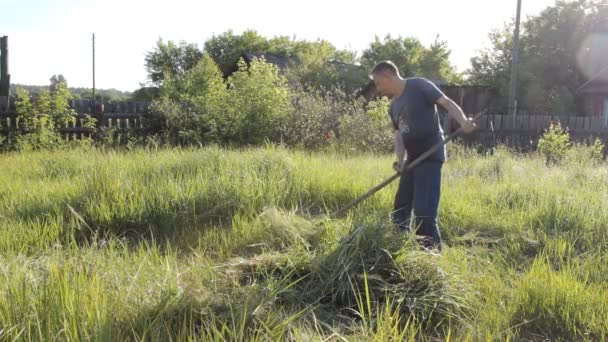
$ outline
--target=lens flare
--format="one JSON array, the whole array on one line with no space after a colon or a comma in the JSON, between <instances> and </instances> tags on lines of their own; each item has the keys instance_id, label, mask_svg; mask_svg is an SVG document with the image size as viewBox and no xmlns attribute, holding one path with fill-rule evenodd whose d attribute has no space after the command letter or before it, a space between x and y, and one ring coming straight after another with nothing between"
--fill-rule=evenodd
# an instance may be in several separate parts
<instances>
[{"instance_id":1,"label":"lens flare","mask_svg":"<svg viewBox=\"0 0 608 342\"><path fill-rule=\"evenodd\" d=\"M578 69L588 80L595 79L608 81L608 33L595 33L588 36L582 41L577 54L577 65Z\"/></svg>"}]
</instances>

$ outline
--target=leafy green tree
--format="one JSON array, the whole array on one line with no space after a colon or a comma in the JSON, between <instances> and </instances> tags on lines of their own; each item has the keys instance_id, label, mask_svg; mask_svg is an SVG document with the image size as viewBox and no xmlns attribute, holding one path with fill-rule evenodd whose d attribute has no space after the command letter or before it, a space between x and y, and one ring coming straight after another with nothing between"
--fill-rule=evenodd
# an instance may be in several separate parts
<instances>
[{"instance_id":1,"label":"leafy green tree","mask_svg":"<svg viewBox=\"0 0 608 342\"><path fill-rule=\"evenodd\" d=\"M231 29L227 32L217 35L206 41L204 49L213 59L225 76L229 76L233 67L237 62L240 56L244 53L268 53L270 49L270 45L267 39L253 30L244 31L241 35L236 35ZM283 50L288 50L288 43L284 40L276 41L276 46L281 46Z\"/></svg>"},{"instance_id":2,"label":"leafy green tree","mask_svg":"<svg viewBox=\"0 0 608 342\"><path fill-rule=\"evenodd\" d=\"M450 52L446 42L438 39L428 48L423 45L418 39L410 37L393 37L389 34L382 39L376 36L374 41L370 44L369 48L364 51L361 58L361 63L368 71L377 63L383 60L392 60L400 69L400 73L405 77L419 76L446 81L452 83L457 83L463 80L461 76L449 62Z\"/></svg>"},{"instance_id":3,"label":"leafy green tree","mask_svg":"<svg viewBox=\"0 0 608 342\"><path fill-rule=\"evenodd\" d=\"M50 89L51 93L53 93L59 83L65 83L67 86L67 81L63 75L59 74L60 75L53 75L50 80Z\"/></svg>"},{"instance_id":4,"label":"leafy green tree","mask_svg":"<svg viewBox=\"0 0 608 342\"><path fill-rule=\"evenodd\" d=\"M324 91L343 92L349 94L353 94L367 79L367 71L362 67L355 64L357 61L356 53L346 50L338 50L329 42L322 40L314 42L301 41L296 48L298 59L301 63L292 69L288 76L292 83L300 84L304 89L314 91Z\"/></svg>"},{"instance_id":5,"label":"leafy green tree","mask_svg":"<svg viewBox=\"0 0 608 342\"><path fill-rule=\"evenodd\" d=\"M522 27L518 84L518 107L522 110L537 112L549 112L559 115L567 115L581 110L581 104L577 102L577 89L585 80L594 75L607 65L608 55L602 47L598 46L589 40L599 30L606 30L603 24L608 13L608 8L595 1L585 0L557 1L555 5L547 7L540 15L529 18L522 23ZM506 111L511 69L512 24L499 29L490 33L491 47L482 51L471 60L472 67L469 73L469 83L494 86L498 93L493 107Z\"/></svg>"},{"instance_id":6,"label":"leafy green tree","mask_svg":"<svg viewBox=\"0 0 608 342\"><path fill-rule=\"evenodd\" d=\"M260 35L255 31L249 30L240 35L235 35L232 30L213 37L205 43L205 52L211 56L226 77L238 70L237 61L244 53L265 54L271 54L288 59L291 63L290 70L287 75L291 83L300 84L307 88L324 89L338 88L350 91L361 84L365 79L366 75L361 67L351 68L346 71L344 67L338 68L331 62L347 63L352 64L357 61L356 53L346 50L339 50L329 42L324 40L310 41L293 39L285 36L280 36L268 39Z\"/></svg>"},{"instance_id":7,"label":"leafy green tree","mask_svg":"<svg viewBox=\"0 0 608 342\"><path fill-rule=\"evenodd\" d=\"M142 86L142 87L134 91L130 98L130 100L137 101L151 101L160 97L160 88L158 87L150 87Z\"/></svg>"},{"instance_id":8,"label":"leafy green tree","mask_svg":"<svg viewBox=\"0 0 608 342\"><path fill-rule=\"evenodd\" d=\"M468 72L469 76L467 80L468 84L492 86L496 90L499 95L493 98L489 105L493 111L501 112L507 108L507 97L509 92L509 88L511 65L512 25L508 25L499 30L493 30L489 35L492 48L481 50L479 54L471 59L471 70ZM519 85L527 83L527 79L520 79Z\"/></svg>"},{"instance_id":9,"label":"leafy green tree","mask_svg":"<svg viewBox=\"0 0 608 342\"><path fill-rule=\"evenodd\" d=\"M195 44L190 44L182 41L177 44L170 40L165 44L162 39L158 39L156 48L152 51L147 53L145 60L145 65L150 81L157 86L161 86L167 75L176 78L181 78L185 73L196 65L202 56L202 53Z\"/></svg>"}]
</instances>

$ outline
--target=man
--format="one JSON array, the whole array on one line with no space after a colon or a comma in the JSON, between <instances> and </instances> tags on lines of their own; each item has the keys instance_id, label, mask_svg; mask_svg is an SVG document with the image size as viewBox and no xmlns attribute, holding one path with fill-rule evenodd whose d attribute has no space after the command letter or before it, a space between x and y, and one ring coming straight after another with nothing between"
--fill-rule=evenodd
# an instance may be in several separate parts
<instances>
[{"instance_id":1,"label":"man","mask_svg":"<svg viewBox=\"0 0 608 342\"><path fill-rule=\"evenodd\" d=\"M375 66L370 75L379 92L391 99L389 114L394 130L395 151L397 158L395 169L400 172L405 170L406 160L413 161L426 151L443 140L443 132L435 104L441 105L463 128L465 133L472 132L476 127L472 119L467 118L459 106L447 97L432 83L424 78L417 77L404 79L400 75L397 67L392 61L384 61ZM436 248L441 252L441 238L437 223L437 211L439 203L441 180L441 169L446 157L445 146L439 149L420 164L402 175L394 203L393 221L397 227L404 231L409 231L412 209L415 217L414 223L416 234L422 236L422 246L428 249Z\"/></svg>"}]
</instances>

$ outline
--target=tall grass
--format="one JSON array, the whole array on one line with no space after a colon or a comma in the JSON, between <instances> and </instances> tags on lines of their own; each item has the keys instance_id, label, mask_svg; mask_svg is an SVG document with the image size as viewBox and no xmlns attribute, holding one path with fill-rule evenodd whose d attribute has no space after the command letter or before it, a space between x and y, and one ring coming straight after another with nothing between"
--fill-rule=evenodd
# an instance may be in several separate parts
<instances>
[{"instance_id":1,"label":"tall grass","mask_svg":"<svg viewBox=\"0 0 608 342\"><path fill-rule=\"evenodd\" d=\"M327 216L391 174L391 156L293 152L273 147L230 151L213 147L203 149L139 150L124 152L81 149L68 151L17 153L0 155L0 338L4 340L259 340L455 340L604 340L608 331L608 302L603 294L608 290L607 167L585 160L567 161L560 166L547 167L540 155L516 156L501 148L491 155L478 155L462 149L452 149L445 167L439 220L447 247L440 257L420 250L412 237L395 232L389 220L396 183L382 191L340 220Z\"/></svg>"}]
</instances>

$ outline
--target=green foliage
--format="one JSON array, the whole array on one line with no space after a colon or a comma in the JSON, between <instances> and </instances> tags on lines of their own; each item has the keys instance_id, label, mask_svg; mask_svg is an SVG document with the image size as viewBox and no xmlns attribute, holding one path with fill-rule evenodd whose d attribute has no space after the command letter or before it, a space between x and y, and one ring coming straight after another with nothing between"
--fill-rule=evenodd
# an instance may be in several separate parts
<instances>
[{"instance_id":1,"label":"green foliage","mask_svg":"<svg viewBox=\"0 0 608 342\"><path fill-rule=\"evenodd\" d=\"M605 160L604 156L605 146L600 139L596 137L593 143L590 147L590 158L595 161L603 161Z\"/></svg>"},{"instance_id":2,"label":"green foliage","mask_svg":"<svg viewBox=\"0 0 608 342\"><path fill-rule=\"evenodd\" d=\"M67 85L67 81L63 75L59 74L60 75L53 75L50 79L50 89L51 93L54 93L56 89L59 84L64 83Z\"/></svg>"},{"instance_id":3,"label":"green foliage","mask_svg":"<svg viewBox=\"0 0 608 342\"><path fill-rule=\"evenodd\" d=\"M288 91L283 78L279 76L277 68L262 61L254 60L249 68L242 60L239 64L239 71L235 72L227 81L228 89L223 81L221 73L209 55L205 54L196 66L188 71L179 79L168 76L162 89L162 98L154 103L148 130L161 133L166 142L190 145L216 143L245 145L250 144L260 144L276 137L277 128L282 120L290 111Z\"/></svg>"},{"instance_id":4,"label":"green foliage","mask_svg":"<svg viewBox=\"0 0 608 342\"><path fill-rule=\"evenodd\" d=\"M160 97L160 89L157 87L142 87L134 91L130 98L130 100L135 101L151 101L156 99Z\"/></svg>"},{"instance_id":5,"label":"green foliage","mask_svg":"<svg viewBox=\"0 0 608 342\"><path fill-rule=\"evenodd\" d=\"M385 153L390 151L393 145L393 138L392 131L388 117L389 101L385 98L371 102L367 111L363 110L361 106L355 107L351 113L340 118L340 144L347 149L359 151L365 151Z\"/></svg>"},{"instance_id":6,"label":"green foliage","mask_svg":"<svg viewBox=\"0 0 608 342\"><path fill-rule=\"evenodd\" d=\"M562 128L560 123L551 123L550 127L545 132L539 140L538 145L538 150L544 157L547 164L548 165L556 164L563 160L570 146L570 136L567 131Z\"/></svg>"},{"instance_id":7,"label":"green foliage","mask_svg":"<svg viewBox=\"0 0 608 342\"><path fill-rule=\"evenodd\" d=\"M368 71L360 65L349 64L338 61L320 61L307 64L301 64L289 70L287 76L291 83L294 83L308 91L315 92L330 92L338 96L342 93L354 95L359 88L368 81Z\"/></svg>"},{"instance_id":8,"label":"green foliage","mask_svg":"<svg viewBox=\"0 0 608 342\"><path fill-rule=\"evenodd\" d=\"M71 123L75 122L75 113L70 107L69 102L72 98L65 82L59 82L53 86L54 91L50 94L43 90L39 95L37 103L33 104L30 99L30 94L25 90L21 88L17 88L17 99L16 104L18 117L17 118L19 131L9 141L9 148L14 148L18 150L47 149L57 148L63 144L60 135L57 130L58 127L64 127Z\"/></svg>"},{"instance_id":9,"label":"green foliage","mask_svg":"<svg viewBox=\"0 0 608 342\"><path fill-rule=\"evenodd\" d=\"M278 70L274 65L268 64L263 60L253 60L249 69L242 59L239 63L239 70L228 79L229 87L227 107L224 113L226 117L226 124L234 128L226 133L225 138L243 144L259 144L268 139L272 139L276 132L276 126L289 111L289 97L284 78L278 75Z\"/></svg>"},{"instance_id":10,"label":"green foliage","mask_svg":"<svg viewBox=\"0 0 608 342\"><path fill-rule=\"evenodd\" d=\"M308 149L317 150L326 148L336 143L336 132L338 132L339 118L351 108L345 99L334 96L329 96L325 93L311 91L293 90L290 92L292 108L280 123L278 128L279 142L291 146Z\"/></svg>"},{"instance_id":11,"label":"green foliage","mask_svg":"<svg viewBox=\"0 0 608 342\"><path fill-rule=\"evenodd\" d=\"M166 98L162 98L153 102L151 106L151 111L150 120L146 124L149 134L160 133L164 143L182 145L200 145L204 140L204 136L209 130L204 119L205 115L194 106L184 105L172 100Z\"/></svg>"},{"instance_id":12,"label":"green foliage","mask_svg":"<svg viewBox=\"0 0 608 342\"><path fill-rule=\"evenodd\" d=\"M49 99L49 114L52 118L55 124L59 126L65 126L75 121L75 111L71 109L70 102L72 96L65 82L60 82L55 86L55 90L51 92L51 95ZM41 107L38 111L42 112Z\"/></svg>"},{"instance_id":13,"label":"green foliage","mask_svg":"<svg viewBox=\"0 0 608 342\"><path fill-rule=\"evenodd\" d=\"M152 83L158 86L162 85L164 80L168 76L179 79L189 70L195 66L200 60L202 53L195 44L189 44L183 41L176 44L172 41L169 41L165 44L162 39L158 39L156 48L152 51L147 53L145 60L146 69L148 73L148 77Z\"/></svg>"},{"instance_id":14,"label":"green foliage","mask_svg":"<svg viewBox=\"0 0 608 342\"><path fill-rule=\"evenodd\" d=\"M161 98L152 103L150 119L146 122L148 134L160 133L163 141L170 144L189 145L197 145L218 142L222 134L220 126L228 124L224 114L225 102L227 98L227 93L221 73L211 58L206 53L195 67L185 72L181 80L177 80L168 75L162 88Z\"/></svg>"},{"instance_id":15,"label":"green foliage","mask_svg":"<svg viewBox=\"0 0 608 342\"><path fill-rule=\"evenodd\" d=\"M312 41L296 40L286 36L278 36L271 38L262 37L256 30L248 30L239 35L230 30L219 35L215 35L210 39L205 42L205 52L211 56L226 77L239 69L235 68L241 55L246 53L259 54L272 54L281 57L290 58L295 62L304 66L319 65L334 60L353 64L356 60L355 52L337 49L330 43L324 40Z\"/></svg>"},{"instance_id":16,"label":"green foliage","mask_svg":"<svg viewBox=\"0 0 608 342\"><path fill-rule=\"evenodd\" d=\"M575 165L587 165L585 164L599 165L605 161L604 152L604 145L599 138L595 138L593 142L587 141L580 143L574 143L570 148L567 153L566 157L568 161Z\"/></svg>"},{"instance_id":17,"label":"green foliage","mask_svg":"<svg viewBox=\"0 0 608 342\"><path fill-rule=\"evenodd\" d=\"M108 101L110 102L125 101L129 100L132 94L128 92L124 92L116 89L96 89L96 99L99 101ZM28 91L33 99L37 99L40 94L44 92L53 92L57 84L59 79L64 76L59 75L59 77L55 76L55 79L51 78L51 86L37 86L13 84L10 86L16 88L22 88ZM74 99L92 99L92 88L74 87L69 87L68 89ZM143 98L133 99L134 100L148 100ZM16 94L16 91L12 92Z\"/></svg>"},{"instance_id":18,"label":"green foliage","mask_svg":"<svg viewBox=\"0 0 608 342\"><path fill-rule=\"evenodd\" d=\"M584 107L578 101L578 87L586 80L597 74L605 66L606 52L598 47L603 44L593 40L593 33L601 30L603 18L608 14L607 9L598 2L583 0L575 1L559 1L545 9L540 15L530 17L522 22L522 26L518 89L518 106L521 110L535 112L549 112L555 115L570 115L577 112L584 113ZM511 69L511 53L513 24L511 24L490 33L492 47L483 51L471 59L472 67L469 73L469 83L492 86L499 92L492 105L495 110L506 111Z\"/></svg>"},{"instance_id":19,"label":"green foliage","mask_svg":"<svg viewBox=\"0 0 608 342\"><path fill-rule=\"evenodd\" d=\"M123 92L116 89L95 89L95 98L97 101L108 102L112 102L129 101L132 95L127 92ZM75 98L88 99L93 99L93 94L92 89L88 88L70 88L70 91ZM148 100L146 99L131 99L134 100Z\"/></svg>"},{"instance_id":20,"label":"green foliage","mask_svg":"<svg viewBox=\"0 0 608 342\"><path fill-rule=\"evenodd\" d=\"M428 48L423 45L418 39L409 37L404 38L400 37L395 38L390 35L386 35L383 40L376 36L374 42L371 43L369 48L364 51L361 60L362 65L366 67L368 71L377 63L384 60L392 60L400 69L401 75L405 77L420 76L435 80L441 80L450 83L458 83L462 81L462 77L457 72L454 66L449 63L450 51L446 42L438 39Z\"/></svg>"},{"instance_id":21,"label":"green foliage","mask_svg":"<svg viewBox=\"0 0 608 342\"><path fill-rule=\"evenodd\" d=\"M276 50L270 48L268 40L253 30L247 30L240 35L236 35L230 30L219 35L215 35L210 39L205 42L205 52L208 53L220 69L224 76L229 76L231 72L236 71L233 68L237 63L243 53L276 53ZM289 40L280 39L280 45L286 54L289 50Z\"/></svg>"}]
</instances>

